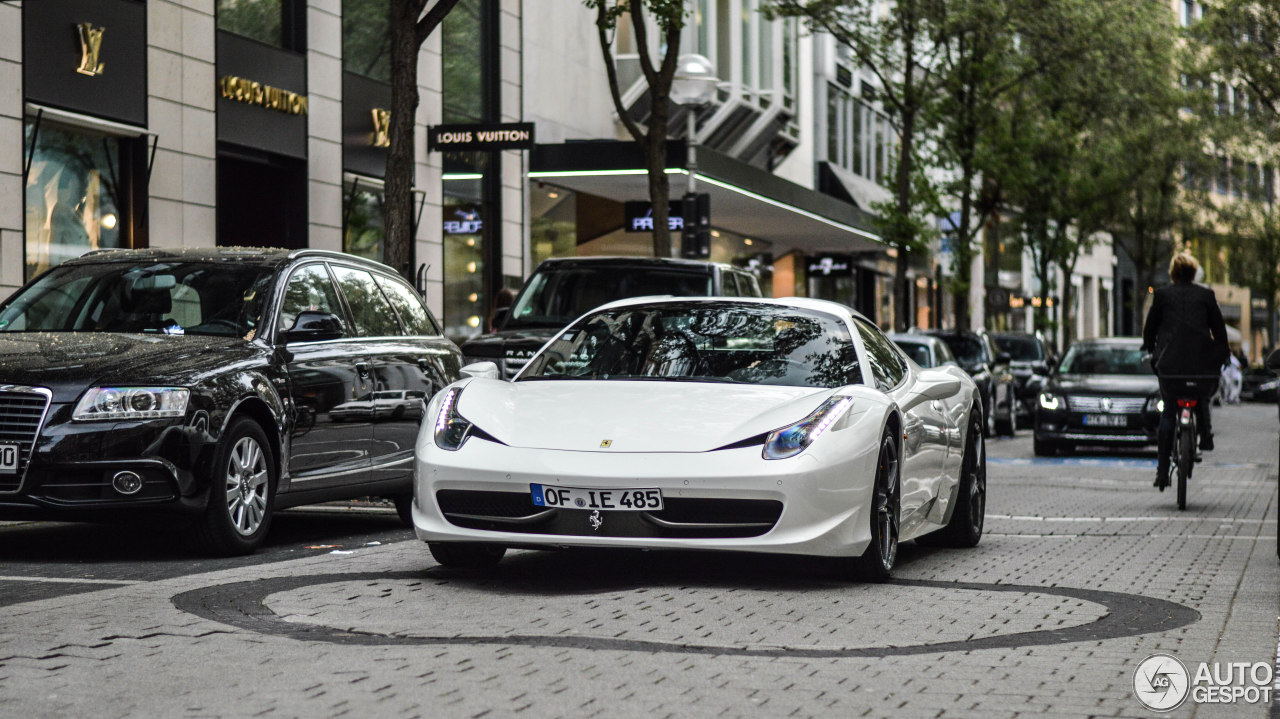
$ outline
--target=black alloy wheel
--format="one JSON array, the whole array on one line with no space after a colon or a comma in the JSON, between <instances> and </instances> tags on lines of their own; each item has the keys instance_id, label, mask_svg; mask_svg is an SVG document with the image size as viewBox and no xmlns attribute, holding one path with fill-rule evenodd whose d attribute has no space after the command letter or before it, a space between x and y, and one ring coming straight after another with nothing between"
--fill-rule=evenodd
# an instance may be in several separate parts
<instances>
[{"instance_id":1,"label":"black alloy wheel","mask_svg":"<svg viewBox=\"0 0 1280 719\"><path fill-rule=\"evenodd\" d=\"M995 424L996 431L1000 436L1015 437L1017 425L1016 405L1012 390L1008 393L1007 419L996 419Z\"/></svg>"},{"instance_id":2,"label":"black alloy wheel","mask_svg":"<svg viewBox=\"0 0 1280 719\"><path fill-rule=\"evenodd\" d=\"M467 569L482 569L494 567L499 563L505 554L506 548L502 546L481 543L461 542L428 542L428 548L434 559L441 565L448 568Z\"/></svg>"},{"instance_id":3,"label":"black alloy wheel","mask_svg":"<svg viewBox=\"0 0 1280 719\"><path fill-rule=\"evenodd\" d=\"M880 448L873 491L870 518L871 541L863 555L854 560L853 567L859 577L873 581L884 581L889 578L896 561L899 539L901 494L900 475L900 458L895 433L887 433L883 439Z\"/></svg>"},{"instance_id":4,"label":"black alloy wheel","mask_svg":"<svg viewBox=\"0 0 1280 719\"><path fill-rule=\"evenodd\" d=\"M932 546L967 548L977 546L982 536L985 519L985 510L987 486L986 471L985 439L981 432L981 421L975 412L970 420L961 467L961 475L955 499L955 504L950 521L941 530L918 538L917 543Z\"/></svg>"},{"instance_id":5,"label":"black alloy wheel","mask_svg":"<svg viewBox=\"0 0 1280 719\"><path fill-rule=\"evenodd\" d=\"M242 555L251 553L262 544L271 524L277 481L277 468L272 447L263 429L251 418L242 416L233 420L218 445L213 465L207 506L193 529L195 540L210 553L222 556Z\"/></svg>"}]
</instances>

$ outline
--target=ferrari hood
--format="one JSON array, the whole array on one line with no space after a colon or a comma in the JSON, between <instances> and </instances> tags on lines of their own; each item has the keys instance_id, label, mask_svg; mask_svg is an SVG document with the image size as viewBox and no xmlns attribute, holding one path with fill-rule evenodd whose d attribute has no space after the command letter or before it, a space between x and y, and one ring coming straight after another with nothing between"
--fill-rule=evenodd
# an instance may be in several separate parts
<instances>
[{"instance_id":1,"label":"ferrari hood","mask_svg":"<svg viewBox=\"0 0 1280 719\"><path fill-rule=\"evenodd\" d=\"M465 385L457 409L466 419L507 445L519 447L579 451L628 452L701 452L716 449L798 421L818 407L834 390L816 388L665 381L605 381L571 380L507 382L479 378Z\"/></svg>"}]
</instances>

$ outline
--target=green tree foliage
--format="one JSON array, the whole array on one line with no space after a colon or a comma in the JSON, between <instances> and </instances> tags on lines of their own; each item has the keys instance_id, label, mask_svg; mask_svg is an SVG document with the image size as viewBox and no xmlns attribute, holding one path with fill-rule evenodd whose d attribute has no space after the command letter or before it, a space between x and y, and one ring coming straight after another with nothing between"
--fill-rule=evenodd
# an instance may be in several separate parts
<instances>
[{"instance_id":1,"label":"green tree foliage","mask_svg":"<svg viewBox=\"0 0 1280 719\"><path fill-rule=\"evenodd\" d=\"M1280 211L1273 202L1238 202L1223 211L1235 241L1229 258L1231 279L1266 299L1268 337L1274 345L1279 329L1277 322L1276 296L1280 291L1280 232Z\"/></svg>"},{"instance_id":2,"label":"green tree foliage","mask_svg":"<svg viewBox=\"0 0 1280 719\"><path fill-rule=\"evenodd\" d=\"M675 73L686 12L683 0L584 0L586 7L595 11L599 43L606 69L611 96L618 116L645 156L654 226L653 235L654 256L667 257L672 255L672 245L668 221L670 185L666 172L666 147L671 110L670 92ZM611 48L619 27L619 19L628 17L638 55L639 65L648 86L651 106L645 129L632 119L622 101L616 65ZM660 45L666 50L656 66L650 48L648 23L651 19L662 36Z\"/></svg>"},{"instance_id":3,"label":"green tree foliage","mask_svg":"<svg viewBox=\"0 0 1280 719\"><path fill-rule=\"evenodd\" d=\"M938 101L943 78L939 71L939 57L947 43L945 23L940 22L938 8L945 0L897 0L891 4L873 0L773 0L768 9L772 15L801 18L810 29L830 34L851 53L858 63L876 78L879 95L899 136L898 155L886 183L893 200L878 206L879 222L885 243L896 250L894 308L895 328L904 331L912 318L906 274L913 254L922 253L928 236L922 230L928 225L929 203L937 196L928 179L923 153L931 128L927 122L931 106Z\"/></svg>"}]
</instances>

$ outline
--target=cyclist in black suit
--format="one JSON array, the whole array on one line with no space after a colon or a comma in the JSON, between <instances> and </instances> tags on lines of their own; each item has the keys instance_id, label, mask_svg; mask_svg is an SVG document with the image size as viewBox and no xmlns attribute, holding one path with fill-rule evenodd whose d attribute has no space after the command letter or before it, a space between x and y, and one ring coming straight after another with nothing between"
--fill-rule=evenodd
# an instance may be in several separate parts
<instances>
[{"instance_id":1,"label":"cyclist in black suit","mask_svg":"<svg viewBox=\"0 0 1280 719\"><path fill-rule=\"evenodd\" d=\"M1167 486L1174 428L1177 414L1177 396L1166 383L1166 378L1198 376L1217 377L1229 353L1225 324L1212 289L1193 283L1200 266L1187 251L1173 256L1169 271L1172 284L1155 291L1143 332L1144 350L1151 353L1153 366L1160 378L1164 409L1160 420L1156 486ZM1210 425L1209 402L1217 382L1205 380L1197 404L1197 422L1200 434L1200 449L1213 450L1213 438Z\"/></svg>"}]
</instances>

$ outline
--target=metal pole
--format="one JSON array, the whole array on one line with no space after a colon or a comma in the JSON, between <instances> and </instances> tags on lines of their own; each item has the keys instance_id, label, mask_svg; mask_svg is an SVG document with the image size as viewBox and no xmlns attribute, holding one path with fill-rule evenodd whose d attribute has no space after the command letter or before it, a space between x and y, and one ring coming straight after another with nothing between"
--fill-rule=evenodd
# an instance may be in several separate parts
<instances>
[{"instance_id":1,"label":"metal pole","mask_svg":"<svg viewBox=\"0 0 1280 719\"><path fill-rule=\"evenodd\" d=\"M696 105L688 107L687 116L686 148L687 152L686 162L688 174L686 192L691 195L696 193L696 154L695 150L696 142Z\"/></svg>"}]
</instances>

